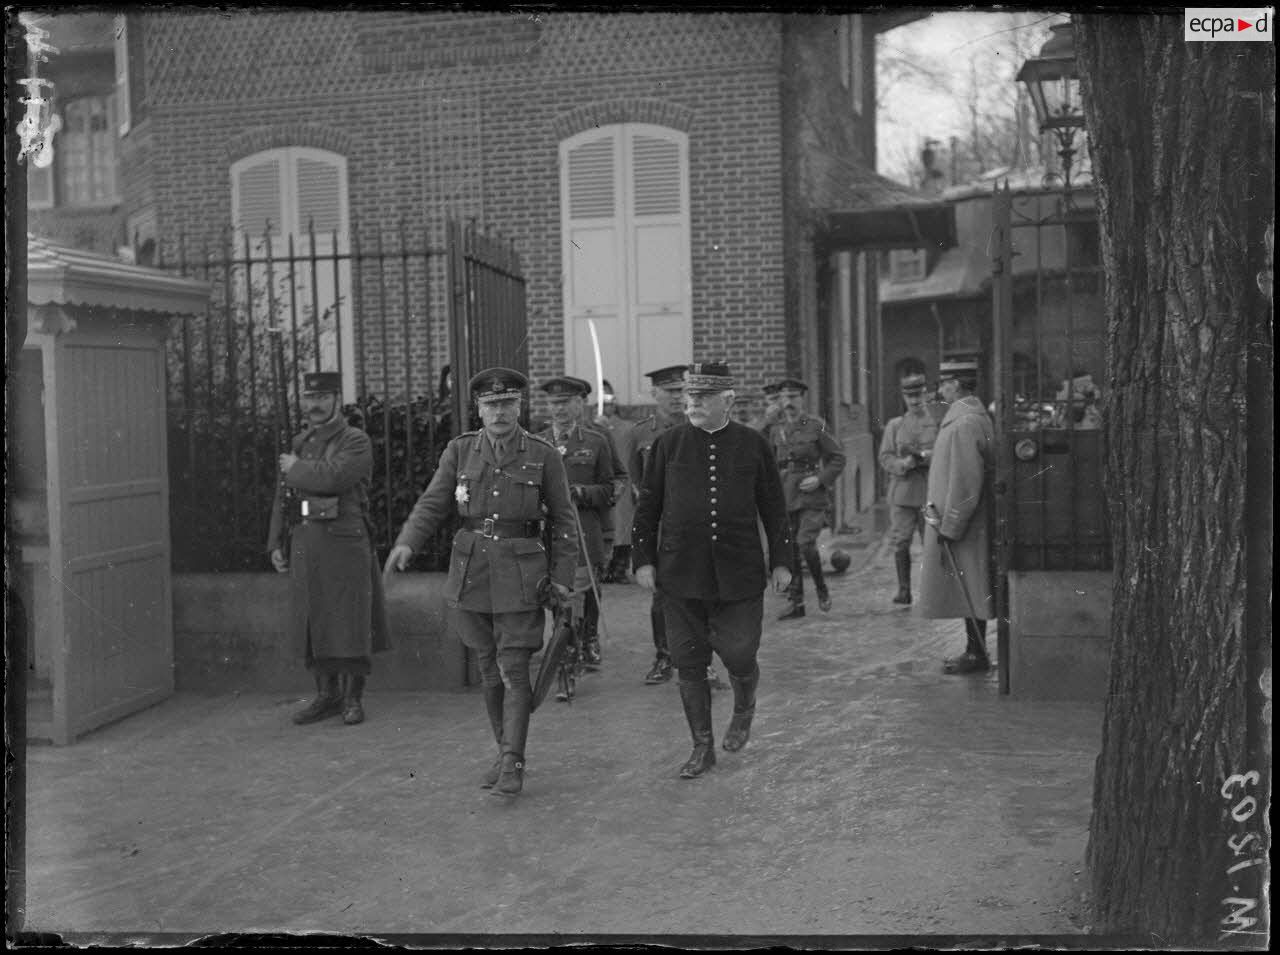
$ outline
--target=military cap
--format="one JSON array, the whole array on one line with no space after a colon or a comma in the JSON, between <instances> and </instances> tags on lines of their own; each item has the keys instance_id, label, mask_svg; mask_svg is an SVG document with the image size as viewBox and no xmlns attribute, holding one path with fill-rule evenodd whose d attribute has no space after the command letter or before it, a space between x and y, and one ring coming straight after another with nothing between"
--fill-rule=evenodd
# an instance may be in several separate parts
<instances>
[{"instance_id":1,"label":"military cap","mask_svg":"<svg viewBox=\"0 0 1280 955\"><path fill-rule=\"evenodd\" d=\"M305 373L303 377L303 391L307 393L341 393L342 389L341 372L319 372Z\"/></svg>"},{"instance_id":2,"label":"military cap","mask_svg":"<svg viewBox=\"0 0 1280 955\"><path fill-rule=\"evenodd\" d=\"M494 367L483 370L474 376L469 383L469 389L478 404L487 401L520 397L528 382L527 378L518 371L502 367Z\"/></svg>"},{"instance_id":3,"label":"military cap","mask_svg":"<svg viewBox=\"0 0 1280 955\"><path fill-rule=\"evenodd\" d=\"M970 377L976 376L978 369L978 355L971 353L963 353L944 357L939 363L939 378Z\"/></svg>"},{"instance_id":4,"label":"military cap","mask_svg":"<svg viewBox=\"0 0 1280 955\"><path fill-rule=\"evenodd\" d=\"M681 364L666 367L645 373L650 379L653 386L660 387L683 383L683 378L687 365Z\"/></svg>"},{"instance_id":5,"label":"military cap","mask_svg":"<svg viewBox=\"0 0 1280 955\"><path fill-rule=\"evenodd\" d=\"M733 388L734 380L728 365L720 362L690 363L684 374L684 384L687 392L720 392Z\"/></svg>"},{"instance_id":6,"label":"military cap","mask_svg":"<svg viewBox=\"0 0 1280 955\"><path fill-rule=\"evenodd\" d=\"M569 376L562 376L548 379L539 388L549 396L555 397L566 396L585 396L591 388L584 380Z\"/></svg>"},{"instance_id":7,"label":"military cap","mask_svg":"<svg viewBox=\"0 0 1280 955\"><path fill-rule=\"evenodd\" d=\"M613 387L608 379L602 379L602 384L604 392L604 399L605 403L617 401Z\"/></svg>"},{"instance_id":8,"label":"military cap","mask_svg":"<svg viewBox=\"0 0 1280 955\"><path fill-rule=\"evenodd\" d=\"M762 393L767 397L776 395L779 390L779 385L775 383L770 383L763 386Z\"/></svg>"},{"instance_id":9,"label":"military cap","mask_svg":"<svg viewBox=\"0 0 1280 955\"><path fill-rule=\"evenodd\" d=\"M747 403L753 401L758 397L757 393L749 391L744 392L735 393L734 403L735 405Z\"/></svg>"},{"instance_id":10,"label":"military cap","mask_svg":"<svg viewBox=\"0 0 1280 955\"><path fill-rule=\"evenodd\" d=\"M791 391L797 391L801 393L807 392L808 386L806 383L796 378L787 377L780 380L774 384L778 392Z\"/></svg>"},{"instance_id":11,"label":"military cap","mask_svg":"<svg viewBox=\"0 0 1280 955\"><path fill-rule=\"evenodd\" d=\"M921 373L914 373L903 376L900 380L900 388L902 392L913 395L924 393L927 389L927 385L926 376Z\"/></svg>"}]
</instances>

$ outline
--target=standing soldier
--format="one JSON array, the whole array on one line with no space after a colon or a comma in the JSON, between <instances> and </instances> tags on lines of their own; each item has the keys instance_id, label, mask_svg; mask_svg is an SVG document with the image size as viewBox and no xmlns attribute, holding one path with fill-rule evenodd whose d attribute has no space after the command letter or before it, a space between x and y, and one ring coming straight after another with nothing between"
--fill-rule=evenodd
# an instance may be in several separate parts
<instances>
[{"instance_id":1,"label":"standing soldier","mask_svg":"<svg viewBox=\"0 0 1280 955\"><path fill-rule=\"evenodd\" d=\"M892 602L905 605L911 603L911 541L917 532L923 541L924 533L923 506L926 502L929 464L938 429L938 419L926 405L926 378L924 365L916 359L906 359L899 366L900 391L906 408L904 415L892 418L886 425L879 451L879 463L890 476L888 499L891 509L890 539L895 549L895 559L899 589Z\"/></svg>"},{"instance_id":2,"label":"standing soldier","mask_svg":"<svg viewBox=\"0 0 1280 955\"><path fill-rule=\"evenodd\" d=\"M582 639L583 663L595 669L602 662L598 631L600 609L596 586L609 555L605 546L605 522L613 505L615 486L614 454L608 436L582 424L584 400L590 390L589 383L573 377L556 377L543 382L541 388L547 395L552 424L537 435L555 446L562 457L578 519L579 542L574 590L584 595L582 606Z\"/></svg>"},{"instance_id":3,"label":"standing soldier","mask_svg":"<svg viewBox=\"0 0 1280 955\"><path fill-rule=\"evenodd\" d=\"M486 708L501 753L481 784L498 795L515 796L522 790L525 748L532 698L529 659L543 645L545 583L560 601L569 600L577 548L575 516L561 456L553 446L518 427L525 376L507 368L490 368L478 374L469 382L484 428L462 434L447 445L436 471L401 530L384 566L402 570L456 506L460 519L444 593L451 629L477 654ZM542 541L543 519L550 523L550 555Z\"/></svg>"},{"instance_id":4,"label":"standing soldier","mask_svg":"<svg viewBox=\"0 0 1280 955\"><path fill-rule=\"evenodd\" d=\"M291 573L289 631L293 644L313 672L317 694L313 702L292 717L296 724L309 724L340 714L349 726L363 721L362 695L373 653L388 649L389 641L382 587L368 519L368 487L372 473L372 447L366 432L349 425L340 412L341 374L336 372L305 373L301 405L309 428L292 439L290 452L279 455L282 482L278 484L269 526L268 551L276 572ZM283 536L286 523L291 526L287 542Z\"/></svg>"},{"instance_id":5,"label":"standing soldier","mask_svg":"<svg viewBox=\"0 0 1280 955\"><path fill-rule=\"evenodd\" d=\"M965 618L966 652L943 663L945 673L985 672L991 668L985 642L987 622L993 615L988 517L990 490L988 478L994 455L994 430L986 409L975 393L979 366L975 356L957 356L940 362L938 393L948 406L938 430L929 474L924 518L929 528L925 536L918 612L925 618Z\"/></svg>"},{"instance_id":6,"label":"standing soldier","mask_svg":"<svg viewBox=\"0 0 1280 955\"><path fill-rule=\"evenodd\" d=\"M645 373L651 382L651 394L656 404L655 413L639 421L632 428L630 453L627 462L634 499L638 499L646 465L655 442L662 433L684 422L683 397L683 378L686 365L674 365ZM651 628L656 654L654 663L644 678L645 684L654 685L666 682L671 677L672 667L666 639L666 626L662 611L662 594L654 589L650 611Z\"/></svg>"},{"instance_id":7,"label":"standing soldier","mask_svg":"<svg viewBox=\"0 0 1280 955\"><path fill-rule=\"evenodd\" d=\"M791 578L792 551L781 484L772 453L761 434L730 419L733 377L724 363L691 364L685 378L688 423L665 431L653 445L637 507L633 538L637 581L644 587L662 591L671 657L678 672L680 696L695 748L680 772L680 778L697 778L715 764L710 687L706 672L715 651L728 671L734 695L733 715L721 745L729 752L739 751L749 739L759 678L757 656L762 632L763 592L771 578L775 591L784 592ZM767 564L758 529L763 524L769 548Z\"/></svg>"},{"instance_id":8,"label":"standing soldier","mask_svg":"<svg viewBox=\"0 0 1280 955\"><path fill-rule=\"evenodd\" d=\"M632 423L620 416L613 387L608 380L604 378L604 415L593 418L595 426L609 436L615 456L616 469L625 476L618 484L614 499L612 521L614 533L609 565L604 576L604 582L629 583L629 574L631 542L631 526L634 513L634 498L630 481L625 465L630 453Z\"/></svg>"},{"instance_id":9,"label":"standing soldier","mask_svg":"<svg viewBox=\"0 0 1280 955\"><path fill-rule=\"evenodd\" d=\"M791 534L797 558L803 558L812 575L820 609L825 612L832 606L823 572L817 542L822 529L828 525L833 508L832 489L845 464L845 456L838 440L826 430L825 424L820 418L807 415L803 406L807 385L798 379L786 378L776 383L781 417L772 430L778 466L783 470L783 484L791 526ZM778 619L787 620L805 617L802 575L796 558L797 569L788 591L791 607Z\"/></svg>"}]
</instances>

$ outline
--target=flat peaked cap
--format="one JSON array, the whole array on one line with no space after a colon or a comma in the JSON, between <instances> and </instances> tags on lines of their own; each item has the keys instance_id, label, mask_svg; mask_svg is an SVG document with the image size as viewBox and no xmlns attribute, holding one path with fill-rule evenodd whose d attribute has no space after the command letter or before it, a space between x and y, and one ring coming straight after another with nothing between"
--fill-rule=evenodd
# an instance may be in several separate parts
<instances>
[{"instance_id":1,"label":"flat peaked cap","mask_svg":"<svg viewBox=\"0 0 1280 955\"><path fill-rule=\"evenodd\" d=\"M549 379L539 387L549 396L555 397L564 396L584 396L589 393L590 387L585 381L571 376L562 376Z\"/></svg>"},{"instance_id":2,"label":"flat peaked cap","mask_svg":"<svg viewBox=\"0 0 1280 955\"><path fill-rule=\"evenodd\" d=\"M921 373L913 373L903 376L900 380L900 388L903 392L911 394L923 393L927 388L926 376Z\"/></svg>"},{"instance_id":3,"label":"flat peaked cap","mask_svg":"<svg viewBox=\"0 0 1280 955\"><path fill-rule=\"evenodd\" d=\"M327 371L329 372L316 372L303 374L303 391L319 393L342 393L342 380L340 372Z\"/></svg>"},{"instance_id":4,"label":"flat peaked cap","mask_svg":"<svg viewBox=\"0 0 1280 955\"><path fill-rule=\"evenodd\" d=\"M476 401L481 402L486 400L505 399L521 396L528 383L527 377L517 371L502 367L492 367L479 372L470 380L469 389Z\"/></svg>"},{"instance_id":5,"label":"flat peaked cap","mask_svg":"<svg viewBox=\"0 0 1280 955\"><path fill-rule=\"evenodd\" d=\"M666 367L645 373L650 379L653 386L658 387L673 384L682 384L685 370L689 366L682 364Z\"/></svg>"},{"instance_id":6,"label":"flat peaked cap","mask_svg":"<svg viewBox=\"0 0 1280 955\"><path fill-rule=\"evenodd\" d=\"M803 393L808 391L808 384L796 378L787 377L779 380L775 384L776 389L780 392L787 391L797 391Z\"/></svg>"},{"instance_id":7,"label":"flat peaked cap","mask_svg":"<svg viewBox=\"0 0 1280 955\"><path fill-rule=\"evenodd\" d=\"M691 363L687 368L684 375L684 382L686 390L715 392L727 390L733 388L734 382L729 366L720 362Z\"/></svg>"},{"instance_id":8,"label":"flat peaked cap","mask_svg":"<svg viewBox=\"0 0 1280 955\"><path fill-rule=\"evenodd\" d=\"M960 375L975 375L978 371L978 356L973 353L963 353L944 357L939 363L939 377L954 377Z\"/></svg>"},{"instance_id":9,"label":"flat peaked cap","mask_svg":"<svg viewBox=\"0 0 1280 955\"><path fill-rule=\"evenodd\" d=\"M777 394L779 390L779 386L775 383L770 383L763 386L762 391L763 395L769 397Z\"/></svg>"}]
</instances>

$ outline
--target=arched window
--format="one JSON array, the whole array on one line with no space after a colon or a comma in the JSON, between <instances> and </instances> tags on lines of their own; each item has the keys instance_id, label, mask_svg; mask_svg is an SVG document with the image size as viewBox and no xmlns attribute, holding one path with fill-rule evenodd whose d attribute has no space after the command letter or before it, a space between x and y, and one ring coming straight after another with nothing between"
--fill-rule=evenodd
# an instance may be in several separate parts
<instances>
[{"instance_id":1,"label":"arched window","mask_svg":"<svg viewBox=\"0 0 1280 955\"><path fill-rule=\"evenodd\" d=\"M344 401L355 399L354 351L349 260L335 258L348 252L349 230L347 159L333 152L307 147L283 147L260 152L234 162L230 171L237 257L243 256L244 238L248 237L252 264L244 293L256 311L270 306L271 298L263 294L270 274L277 320L290 320L296 313L303 343L298 360L299 372L315 369L344 371ZM271 269L265 262L270 251ZM312 236L315 258L313 267Z\"/></svg>"},{"instance_id":2,"label":"arched window","mask_svg":"<svg viewBox=\"0 0 1280 955\"><path fill-rule=\"evenodd\" d=\"M605 376L610 379L621 402L632 404L650 400L645 371L692 360L690 231L687 134L655 125L623 123L592 129L562 141L560 152L566 372L594 382L595 363L588 321L594 323L599 337Z\"/></svg>"}]
</instances>

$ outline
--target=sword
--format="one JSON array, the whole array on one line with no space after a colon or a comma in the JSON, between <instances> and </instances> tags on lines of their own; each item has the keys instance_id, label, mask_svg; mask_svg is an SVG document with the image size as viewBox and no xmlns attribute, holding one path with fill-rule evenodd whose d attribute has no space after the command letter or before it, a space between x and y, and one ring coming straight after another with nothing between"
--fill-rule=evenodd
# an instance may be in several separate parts
<instances>
[{"instance_id":1,"label":"sword","mask_svg":"<svg viewBox=\"0 0 1280 955\"><path fill-rule=\"evenodd\" d=\"M938 529L942 519L935 504L929 502L926 506L926 510L933 510L933 518L926 516L926 522L933 526L937 535L951 572L956 578L969 609L971 618L977 620L979 616L963 577L960 572L948 539L942 536Z\"/></svg>"},{"instance_id":2,"label":"sword","mask_svg":"<svg viewBox=\"0 0 1280 955\"><path fill-rule=\"evenodd\" d=\"M596 371L597 417L603 417L604 395L603 386L603 369L601 352L596 328L593 319L588 318L587 322L592 341Z\"/></svg>"}]
</instances>

